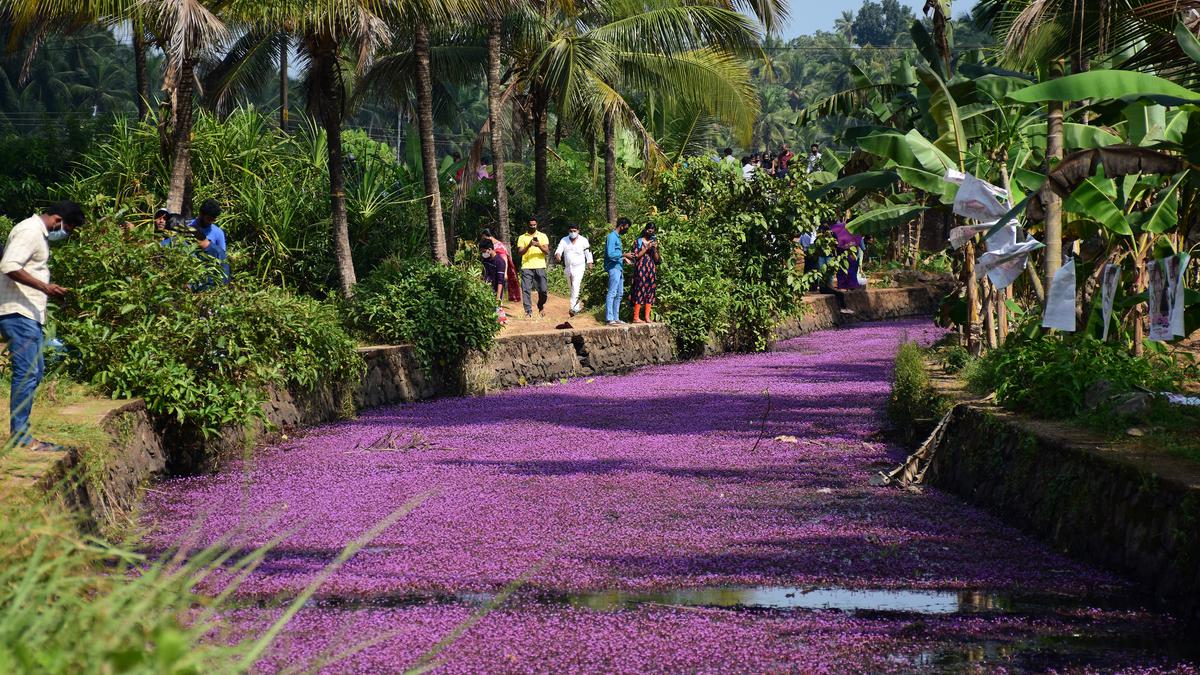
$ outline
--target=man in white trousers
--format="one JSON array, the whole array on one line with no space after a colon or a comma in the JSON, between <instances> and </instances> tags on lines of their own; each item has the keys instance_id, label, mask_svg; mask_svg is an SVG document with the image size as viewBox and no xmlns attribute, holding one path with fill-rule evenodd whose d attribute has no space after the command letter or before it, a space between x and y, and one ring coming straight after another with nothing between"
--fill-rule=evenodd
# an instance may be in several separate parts
<instances>
[{"instance_id":1,"label":"man in white trousers","mask_svg":"<svg viewBox=\"0 0 1200 675\"><path fill-rule=\"evenodd\" d=\"M581 280L585 271L592 269L594 262L588 239L580 234L578 225L570 224L568 231L568 236L561 239L555 253L555 259L563 265L566 276L570 285L570 316L574 316L583 309L579 301Z\"/></svg>"}]
</instances>

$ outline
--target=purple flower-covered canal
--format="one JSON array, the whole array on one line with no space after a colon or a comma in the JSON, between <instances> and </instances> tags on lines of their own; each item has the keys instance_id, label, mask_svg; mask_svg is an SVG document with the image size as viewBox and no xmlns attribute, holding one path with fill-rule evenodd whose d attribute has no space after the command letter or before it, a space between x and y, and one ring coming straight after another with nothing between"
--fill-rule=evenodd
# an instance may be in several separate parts
<instances>
[{"instance_id":1,"label":"purple flower-covered canal","mask_svg":"<svg viewBox=\"0 0 1200 675\"><path fill-rule=\"evenodd\" d=\"M780 344L775 352L654 367L631 374L379 409L280 444L219 475L169 481L150 495L145 518L153 548L212 544L232 532L237 546L254 547L288 533L237 591L242 607L226 618L235 631L250 635L262 629L350 543L416 496L425 499L336 570L259 664L265 672L323 667L331 672L396 672L430 663L442 672L807 672L960 670L1196 670L1184 624L1149 609L1125 581L1071 560L946 493L913 494L868 484L871 476L904 456L882 436L892 357L902 339L931 342L939 333L927 320L907 320L822 332Z\"/></svg>"}]
</instances>

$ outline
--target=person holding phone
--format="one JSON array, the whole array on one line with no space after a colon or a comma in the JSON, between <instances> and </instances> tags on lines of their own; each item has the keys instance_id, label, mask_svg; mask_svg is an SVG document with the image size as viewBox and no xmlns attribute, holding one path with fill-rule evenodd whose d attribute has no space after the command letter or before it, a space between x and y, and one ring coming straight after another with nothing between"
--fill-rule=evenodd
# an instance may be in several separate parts
<instances>
[{"instance_id":1,"label":"person holding phone","mask_svg":"<svg viewBox=\"0 0 1200 675\"><path fill-rule=\"evenodd\" d=\"M11 360L10 419L10 444L40 451L62 450L60 446L35 440L31 435L29 421L36 392L44 374L44 328L49 298L63 298L69 290L52 282L48 262L50 255L49 243L66 239L84 223L82 208L75 202L61 200L41 214L35 214L17 224L9 234L0 265L0 333L7 342Z\"/></svg>"}]
</instances>

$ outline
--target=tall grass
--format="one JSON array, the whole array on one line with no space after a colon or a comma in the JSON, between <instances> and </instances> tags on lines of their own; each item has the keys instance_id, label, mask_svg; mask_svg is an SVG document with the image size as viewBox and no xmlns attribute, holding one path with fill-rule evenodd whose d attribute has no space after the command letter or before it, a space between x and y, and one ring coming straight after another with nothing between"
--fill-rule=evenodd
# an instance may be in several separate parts
<instances>
[{"instance_id":1,"label":"tall grass","mask_svg":"<svg viewBox=\"0 0 1200 675\"><path fill-rule=\"evenodd\" d=\"M200 551L182 547L174 554L154 561L128 548L78 534L72 521L56 506L29 498L7 503L0 512L0 632L0 673L139 673L212 673L249 671L324 582L365 545L421 504L429 493L412 498L351 543L285 607L281 615L248 637L235 637L221 616L241 583L261 564L270 550L290 534L284 530L265 545L247 552L234 545L234 532ZM215 595L201 595L194 590L206 579L218 573L228 580Z\"/></svg>"}]
</instances>

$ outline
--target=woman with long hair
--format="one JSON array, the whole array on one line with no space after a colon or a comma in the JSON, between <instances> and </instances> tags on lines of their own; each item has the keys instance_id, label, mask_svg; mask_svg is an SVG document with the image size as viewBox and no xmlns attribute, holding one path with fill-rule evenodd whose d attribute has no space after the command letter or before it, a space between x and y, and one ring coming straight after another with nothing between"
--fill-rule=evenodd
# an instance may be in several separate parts
<instances>
[{"instance_id":1,"label":"woman with long hair","mask_svg":"<svg viewBox=\"0 0 1200 675\"><path fill-rule=\"evenodd\" d=\"M652 307L656 299L656 278L657 266L661 261L655 226L650 222L643 230L635 245L634 257L635 271L632 285L631 296L634 309L633 323L645 323L651 320ZM640 317L644 307L644 319Z\"/></svg>"}]
</instances>

